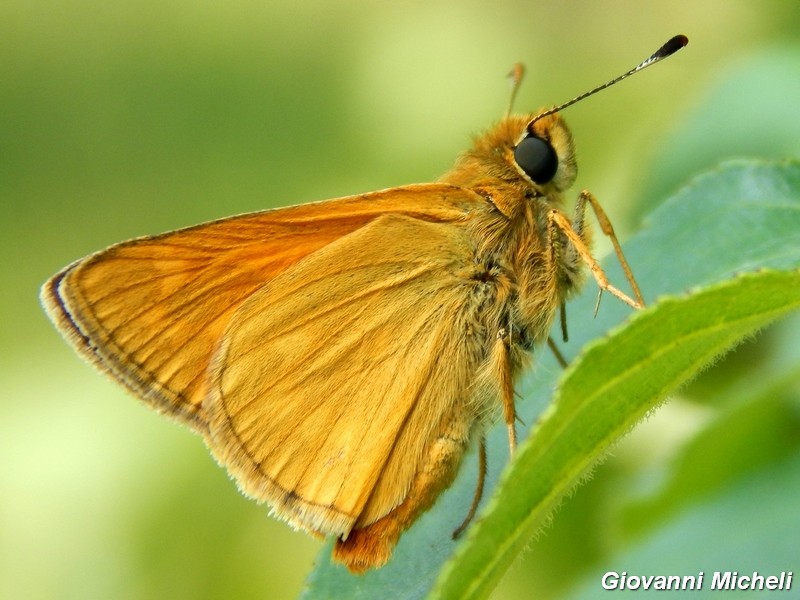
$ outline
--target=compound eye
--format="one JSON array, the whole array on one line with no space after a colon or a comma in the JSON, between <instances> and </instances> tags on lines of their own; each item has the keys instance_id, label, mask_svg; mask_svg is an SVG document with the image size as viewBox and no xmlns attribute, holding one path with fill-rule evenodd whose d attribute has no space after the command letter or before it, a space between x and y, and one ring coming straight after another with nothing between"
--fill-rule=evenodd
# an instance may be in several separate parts
<instances>
[{"instance_id":1,"label":"compound eye","mask_svg":"<svg viewBox=\"0 0 800 600\"><path fill-rule=\"evenodd\" d=\"M554 149L548 142L535 136L529 135L518 144L514 150L514 157L516 162L532 181L538 184L544 184L550 182L555 175L558 167L558 158Z\"/></svg>"}]
</instances>

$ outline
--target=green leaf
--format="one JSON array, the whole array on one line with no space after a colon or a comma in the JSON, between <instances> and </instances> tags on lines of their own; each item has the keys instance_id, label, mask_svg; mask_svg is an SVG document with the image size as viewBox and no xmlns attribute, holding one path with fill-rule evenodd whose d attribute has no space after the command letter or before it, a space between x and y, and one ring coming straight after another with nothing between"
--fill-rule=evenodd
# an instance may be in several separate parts
<instances>
[{"instance_id":1,"label":"green leaf","mask_svg":"<svg viewBox=\"0 0 800 600\"><path fill-rule=\"evenodd\" d=\"M665 298L655 307L639 314L610 337L592 344L566 373L551 409L546 413L505 475L481 522L473 528L468 541L445 572L432 597L443 598L484 598L528 541L545 523L553 508L615 441L674 390L704 368L711 360L769 322L800 307L800 272L764 272L744 275L682 298Z\"/></svg>"},{"instance_id":2,"label":"green leaf","mask_svg":"<svg viewBox=\"0 0 800 600\"><path fill-rule=\"evenodd\" d=\"M798 273L767 272L736 276L755 269L795 269L800 262L800 166L794 163L736 162L699 176L650 215L643 230L624 246L648 302L669 294L608 338L594 343L566 373L557 399L520 450L489 506L461 542L453 542L449 535L467 512L476 482L475 455L468 455L453 486L401 539L391 563L382 569L357 578L329 560L327 547L320 556L320 564L310 578L305 598L422 598L429 594L438 576L435 598L484 597L523 547L547 519L554 505L602 455L605 449L676 388L728 348L763 325L798 306ZM603 335L631 313L620 303L606 298L597 319L590 319L597 288L589 284L585 293L570 305L570 343L564 352L569 356L588 341ZM559 370L548 353L540 354L533 374L521 382L519 410L524 423L536 423L546 405ZM507 443L501 426L489 434L489 472L486 495L496 486L499 468L508 461ZM613 262L606 268L612 283L625 281ZM455 554L440 575L443 564Z\"/></svg>"}]
</instances>

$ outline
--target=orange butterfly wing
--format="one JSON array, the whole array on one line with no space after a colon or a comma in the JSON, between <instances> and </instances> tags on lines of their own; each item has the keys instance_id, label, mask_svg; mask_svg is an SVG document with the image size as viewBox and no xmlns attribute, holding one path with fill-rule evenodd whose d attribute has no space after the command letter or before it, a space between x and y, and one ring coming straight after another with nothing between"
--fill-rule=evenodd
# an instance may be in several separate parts
<instances>
[{"instance_id":1,"label":"orange butterfly wing","mask_svg":"<svg viewBox=\"0 0 800 600\"><path fill-rule=\"evenodd\" d=\"M382 517L402 500L430 440L456 402L467 402L467 386L484 342L476 337L464 345L465 303L474 249L466 246L463 223L486 200L470 191L446 184L421 184L300 206L243 215L116 245L66 267L43 286L42 298L48 313L76 349L152 406L202 432L215 456L236 476L244 492L271 503L280 516L311 531L342 534Z\"/></svg>"},{"instance_id":2,"label":"orange butterfly wing","mask_svg":"<svg viewBox=\"0 0 800 600\"><path fill-rule=\"evenodd\" d=\"M461 443L465 444L479 408L472 385L485 357L487 341L470 329L481 304L472 302L480 285L473 250L462 227L388 214L316 252L254 293L232 317L212 366L212 391L205 406L210 419L209 446L249 495L269 501L278 515L309 531L346 536L352 528L366 526L390 512L404 499L428 447L455 417L463 420Z\"/></svg>"},{"instance_id":3,"label":"orange butterfly wing","mask_svg":"<svg viewBox=\"0 0 800 600\"><path fill-rule=\"evenodd\" d=\"M118 244L67 266L43 285L41 297L48 314L76 350L152 406L202 432L207 428L202 402L208 391L207 368L211 357L233 312L255 291L306 256L388 212L415 216L426 220L446 222L461 219L465 211L466 192L450 185L421 184L303 205L236 216L156 236L141 238Z\"/></svg>"}]
</instances>

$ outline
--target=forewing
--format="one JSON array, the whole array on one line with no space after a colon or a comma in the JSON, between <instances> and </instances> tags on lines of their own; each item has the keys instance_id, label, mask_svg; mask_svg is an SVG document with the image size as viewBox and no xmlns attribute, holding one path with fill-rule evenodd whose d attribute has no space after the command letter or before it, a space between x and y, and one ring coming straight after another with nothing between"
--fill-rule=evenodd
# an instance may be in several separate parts
<instances>
[{"instance_id":1,"label":"forewing","mask_svg":"<svg viewBox=\"0 0 800 600\"><path fill-rule=\"evenodd\" d=\"M234 315L214 360L211 392L206 408L210 418L209 446L249 495L271 503L276 513L296 525L315 532L345 535L354 527L372 523L403 501L426 448L450 417L470 410L469 390L486 344L470 331L473 292L480 283L475 276L474 253L461 226L391 215L381 218L317 252L257 291Z\"/></svg>"},{"instance_id":2,"label":"forewing","mask_svg":"<svg viewBox=\"0 0 800 600\"><path fill-rule=\"evenodd\" d=\"M72 264L50 279L42 288L42 300L51 319L79 352L156 408L204 432L208 426L201 402L208 392L208 364L233 313L260 288L308 256L386 213L403 214L434 222L451 222L461 219L473 198L469 193L449 185L432 184L409 186L362 195L233 217L153 237L142 238L119 244Z\"/></svg>"}]
</instances>

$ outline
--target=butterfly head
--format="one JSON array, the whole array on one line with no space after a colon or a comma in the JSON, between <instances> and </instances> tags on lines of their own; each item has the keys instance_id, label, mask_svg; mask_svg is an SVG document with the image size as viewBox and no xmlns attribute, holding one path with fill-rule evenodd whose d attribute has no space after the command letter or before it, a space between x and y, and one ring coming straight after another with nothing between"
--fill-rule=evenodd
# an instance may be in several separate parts
<instances>
[{"instance_id":1,"label":"butterfly head","mask_svg":"<svg viewBox=\"0 0 800 600\"><path fill-rule=\"evenodd\" d=\"M574 183L577 173L573 140L569 130L558 113L553 113L540 118L529 118L522 133L518 135L511 152L506 154L506 158L526 182L543 195L549 187L559 192L566 190Z\"/></svg>"}]
</instances>

